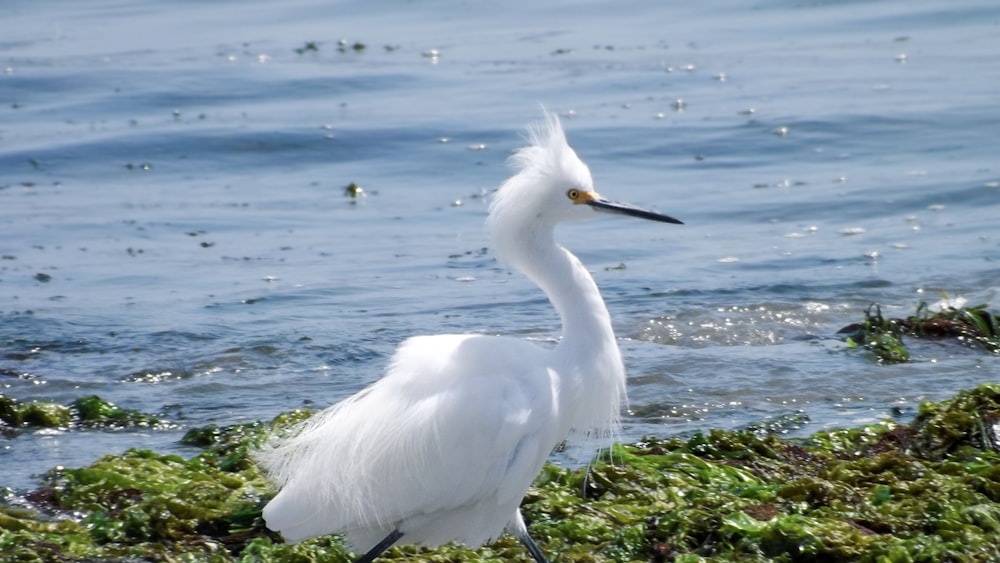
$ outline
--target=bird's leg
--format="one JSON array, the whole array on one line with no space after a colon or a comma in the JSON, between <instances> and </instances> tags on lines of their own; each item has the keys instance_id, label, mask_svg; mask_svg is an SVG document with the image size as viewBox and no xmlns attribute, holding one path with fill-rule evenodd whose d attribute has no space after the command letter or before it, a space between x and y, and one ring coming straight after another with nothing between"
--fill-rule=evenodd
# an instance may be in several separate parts
<instances>
[{"instance_id":1,"label":"bird's leg","mask_svg":"<svg viewBox=\"0 0 1000 563\"><path fill-rule=\"evenodd\" d=\"M404 535L401 531L395 529L367 552L356 560L355 563L370 563L391 546Z\"/></svg>"},{"instance_id":2,"label":"bird's leg","mask_svg":"<svg viewBox=\"0 0 1000 563\"><path fill-rule=\"evenodd\" d=\"M507 530L517 538L526 548L536 563L549 563L542 551L535 541L530 537L525 523L519 509L517 510L507 526Z\"/></svg>"},{"instance_id":3,"label":"bird's leg","mask_svg":"<svg viewBox=\"0 0 1000 563\"><path fill-rule=\"evenodd\" d=\"M530 536L525 530L523 533L517 533L516 536L528 551L536 563L549 563L542 551L535 541Z\"/></svg>"}]
</instances>

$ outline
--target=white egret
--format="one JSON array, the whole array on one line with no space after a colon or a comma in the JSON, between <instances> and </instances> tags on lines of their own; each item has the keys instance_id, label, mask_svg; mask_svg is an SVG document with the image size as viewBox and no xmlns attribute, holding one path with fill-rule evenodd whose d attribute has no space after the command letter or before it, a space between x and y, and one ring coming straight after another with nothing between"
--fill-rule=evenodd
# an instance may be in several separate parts
<instances>
[{"instance_id":1,"label":"white egret","mask_svg":"<svg viewBox=\"0 0 1000 563\"><path fill-rule=\"evenodd\" d=\"M500 187L490 207L487 222L497 258L525 274L545 292L562 320L562 337L554 348L545 348L517 338L479 335L415 336L403 342L393 356L382 380L311 418L287 438L280 438L257 454L259 463L282 488L262 512L268 526L290 542L332 533L343 533L350 548L366 554L357 561L369 562L398 541L432 547L452 541L476 547L495 539L507 530L519 539L538 563L546 562L543 553L528 533L518 505L553 449L573 431L611 434L619 423L619 413L626 396L625 371L607 308L591 275L576 257L554 241L554 227L561 222L591 218L605 212L669 223L682 223L671 217L602 198L594 189L590 171L568 144L557 116L547 114L545 121L530 130L530 144L510 157L517 172Z\"/></svg>"}]
</instances>

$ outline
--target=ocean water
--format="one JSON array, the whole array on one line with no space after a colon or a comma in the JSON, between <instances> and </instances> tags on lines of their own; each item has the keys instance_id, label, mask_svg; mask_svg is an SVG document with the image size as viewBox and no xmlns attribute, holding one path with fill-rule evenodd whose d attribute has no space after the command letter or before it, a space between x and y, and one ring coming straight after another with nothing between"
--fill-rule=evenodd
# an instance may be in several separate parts
<instances>
[{"instance_id":1,"label":"ocean water","mask_svg":"<svg viewBox=\"0 0 1000 563\"><path fill-rule=\"evenodd\" d=\"M95 393L123 407L159 414L174 427L156 431L5 431L0 438L0 485L24 491L52 466L76 467L134 446L192 455L177 439L190 427L268 419L281 411L330 405L377 379L396 345L410 335L447 332L519 335L546 344L559 336L558 318L541 293L522 277L496 264L483 225L490 194L509 174L504 161L545 107L561 115L571 143L590 167L601 193L677 216L683 227L609 218L562 227L559 239L587 264L604 292L628 367L630 401L622 439L786 420L782 430L796 435L887 418L910 419L919 403L1000 377L1000 357L949 343L914 342L912 363L882 367L835 336L874 302L896 317L946 296L1000 307L1000 97L1000 7L993 1L745 2L722 0L670 6L644 2L461 3L97 1L85 2L5 2L0 40L0 392L18 399L64 402ZM365 189L362 198L346 194L350 182Z\"/></svg>"}]
</instances>

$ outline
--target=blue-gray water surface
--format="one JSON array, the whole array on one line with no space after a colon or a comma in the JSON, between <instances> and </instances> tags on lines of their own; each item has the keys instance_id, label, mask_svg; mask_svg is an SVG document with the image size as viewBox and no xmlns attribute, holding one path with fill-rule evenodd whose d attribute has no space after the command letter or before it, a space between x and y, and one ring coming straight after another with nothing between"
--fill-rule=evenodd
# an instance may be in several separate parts
<instances>
[{"instance_id":1,"label":"blue-gray water surface","mask_svg":"<svg viewBox=\"0 0 1000 563\"><path fill-rule=\"evenodd\" d=\"M23 491L51 466L79 466L134 446L192 455L177 440L190 427L268 419L283 410L330 405L378 378L395 346L409 335L448 332L520 335L546 345L559 336L558 316L529 281L495 263L483 225L490 194L508 176L505 160L544 106L562 116L570 141L591 168L601 193L680 217L684 227L610 218L562 227L559 239L589 266L605 295L628 367L630 402L622 439L736 427L791 415L790 434L914 415L917 404L1000 377L1000 356L941 342L915 343L911 363L884 367L835 336L875 302L889 315L904 316L943 297L1000 305L1000 144L1000 6L994 0L752 3L727 0L687 3L510 2L500 3L143 1L43 2L15 0L4 3L0 46L0 392L18 399L62 402L95 393L126 408L162 415L171 428L141 431L19 430L0 437L0 485ZM358 198L344 191L352 181L365 190Z\"/></svg>"}]
</instances>

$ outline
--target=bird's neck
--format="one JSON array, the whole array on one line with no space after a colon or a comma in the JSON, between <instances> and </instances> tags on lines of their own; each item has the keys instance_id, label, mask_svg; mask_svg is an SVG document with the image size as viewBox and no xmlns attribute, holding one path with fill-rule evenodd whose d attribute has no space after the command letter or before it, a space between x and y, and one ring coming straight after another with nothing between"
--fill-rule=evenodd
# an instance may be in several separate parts
<instances>
[{"instance_id":1,"label":"bird's neck","mask_svg":"<svg viewBox=\"0 0 1000 563\"><path fill-rule=\"evenodd\" d=\"M522 247L534 248L536 252L521 256L511 265L519 269L543 290L559 314L562 324L562 338L554 351L566 373L560 373L568 407L579 413L572 418L572 426L580 431L591 430L611 431L616 426L621 405L625 400L625 378L623 364L607 308L593 278L578 258L555 242L554 233L550 230L523 233L534 240L521 242Z\"/></svg>"}]
</instances>

